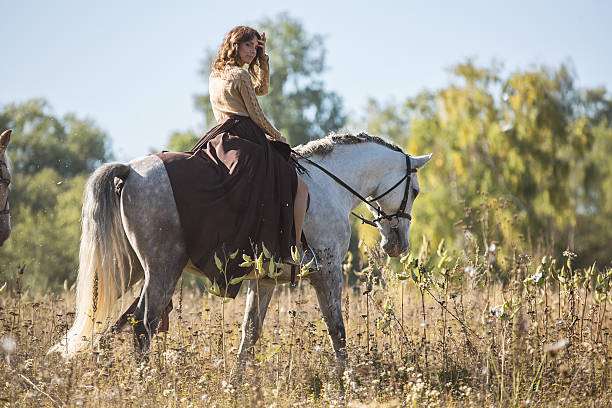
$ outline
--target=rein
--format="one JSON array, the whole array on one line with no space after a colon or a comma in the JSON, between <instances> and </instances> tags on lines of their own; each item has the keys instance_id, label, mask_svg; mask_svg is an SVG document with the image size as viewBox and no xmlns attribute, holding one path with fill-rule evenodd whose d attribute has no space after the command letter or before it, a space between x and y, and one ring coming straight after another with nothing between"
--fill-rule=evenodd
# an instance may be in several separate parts
<instances>
[{"instance_id":1,"label":"rein","mask_svg":"<svg viewBox=\"0 0 612 408\"><path fill-rule=\"evenodd\" d=\"M2 173L1 168L4 167L8 170L8 166L6 162L5 161L0 159L0 184L4 184L7 186L7 190L10 183L10 179L9 178L5 178L3 174ZM0 210L0 215L5 215L10 214L10 208L6 208L8 207L8 191L7 191L7 195L4 206L2 210Z\"/></svg>"},{"instance_id":2,"label":"rein","mask_svg":"<svg viewBox=\"0 0 612 408\"><path fill-rule=\"evenodd\" d=\"M411 163L410 155L405 154L406 162L406 175L385 192L369 200L364 197L345 182L328 170L316 163L291 149L292 153L303 160L321 170L340 185L362 201L375 209L379 216L373 220L369 220L353 212L350 213L361 220L362 224L364 223L374 227L378 227L376 223L386 219L388 220L395 219L399 222L399 218L407 218L410 222L412 219L411 215L405 212L409 193L410 183L410 175L417 172L417 168L412 168ZM380 206L374 207L373 203L388 194L401 184L405 180L407 180L402 201L397 211L392 214L385 213ZM391 228L398 228L396 226Z\"/></svg>"}]
</instances>

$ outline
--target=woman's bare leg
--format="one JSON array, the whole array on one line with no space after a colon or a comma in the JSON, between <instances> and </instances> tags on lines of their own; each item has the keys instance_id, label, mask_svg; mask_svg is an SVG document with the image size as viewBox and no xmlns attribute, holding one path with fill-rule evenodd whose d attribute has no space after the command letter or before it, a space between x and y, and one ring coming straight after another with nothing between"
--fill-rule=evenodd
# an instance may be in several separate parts
<instances>
[{"instance_id":1,"label":"woman's bare leg","mask_svg":"<svg viewBox=\"0 0 612 408\"><path fill-rule=\"evenodd\" d=\"M304 181L298 173L297 178L298 184L296 193L294 201L294 220L296 235L296 246L301 253L302 249L301 237L302 233L303 225L307 208L308 191L308 185Z\"/></svg>"}]
</instances>

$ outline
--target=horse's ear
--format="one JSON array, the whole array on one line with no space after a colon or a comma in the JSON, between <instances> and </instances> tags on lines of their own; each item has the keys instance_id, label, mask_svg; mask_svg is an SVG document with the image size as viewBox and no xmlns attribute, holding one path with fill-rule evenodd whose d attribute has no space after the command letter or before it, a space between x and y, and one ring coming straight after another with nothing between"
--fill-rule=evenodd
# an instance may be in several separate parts
<instances>
[{"instance_id":1,"label":"horse's ear","mask_svg":"<svg viewBox=\"0 0 612 408\"><path fill-rule=\"evenodd\" d=\"M0 147L6 148L8 145L10 141L10 137L12 132L12 130L8 129L10 130L5 130L0 136Z\"/></svg>"},{"instance_id":2,"label":"horse's ear","mask_svg":"<svg viewBox=\"0 0 612 408\"><path fill-rule=\"evenodd\" d=\"M419 169L423 167L430 159L432 155L430 153L429 155L417 156L412 156L411 159L412 164L415 168Z\"/></svg>"}]
</instances>

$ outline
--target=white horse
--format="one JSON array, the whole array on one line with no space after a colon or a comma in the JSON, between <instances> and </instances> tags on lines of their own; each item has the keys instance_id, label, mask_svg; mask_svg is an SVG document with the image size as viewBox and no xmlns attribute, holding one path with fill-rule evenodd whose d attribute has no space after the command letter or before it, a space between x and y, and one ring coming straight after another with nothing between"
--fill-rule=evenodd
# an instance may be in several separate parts
<instances>
[{"instance_id":1,"label":"white horse","mask_svg":"<svg viewBox=\"0 0 612 408\"><path fill-rule=\"evenodd\" d=\"M177 281L184 269L195 274L203 274L189 261L169 179L163 163L156 155L136 159L127 164L109 163L98 168L89 179L85 188L75 322L65 337L50 350L72 355L88 346L94 322L107 322L113 306L129 287L144 277L140 299L133 309L136 350L146 352L163 311L171 300ZM304 177L309 187L311 201L305 220L304 231L318 258L319 270L307 276L317 295L320 307L337 360L338 368L343 371L346 358L346 339L341 307L343 277L341 263L348 251L350 235L349 213L362 202L356 195L375 199L369 207L376 219L375 224L382 236L381 247L390 256L398 256L409 248L410 213L419 188L416 170L423 167L432 155L408 157L402 149L379 138L362 133L357 135L331 135L295 149L304 157L300 162L309 172ZM258 285L252 280L248 290L236 376L243 371L248 351L258 339L275 284L273 280L260 279ZM344 182L353 193L318 168L316 164L322 166ZM289 272L277 279L281 283L289 282ZM212 260L206 268L215 266Z\"/></svg>"},{"instance_id":2,"label":"white horse","mask_svg":"<svg viewBox=\"0 0 612 408\"><path fill-rule=\"evenodd\" d=\"M12 131L10 130L5 130L0 136L0 246L2 246L9 237L11 232L10 213L10 208L8 198L11 179L6 157L6 152Z\"/></svg>"}]
</instances>

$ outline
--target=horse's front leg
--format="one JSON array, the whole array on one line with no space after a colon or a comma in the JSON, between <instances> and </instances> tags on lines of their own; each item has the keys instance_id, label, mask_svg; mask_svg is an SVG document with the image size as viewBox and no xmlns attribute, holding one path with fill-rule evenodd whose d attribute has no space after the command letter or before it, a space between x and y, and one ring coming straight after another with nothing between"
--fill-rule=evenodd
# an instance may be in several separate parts
<instances>
[{"instance_id":1,"label":"horse's front leg","mask_svg":"<svg viewBox=\"0 0 612 408\"><path fill-rule=\"evenodd\" d=\"M313 274L310 281L316 292L320 309L327 327L329 336L336 356L336 374L341 378L344 372L347 357L346 346L346 335L341 308L342 302L342 274L340 266L329 269L326 268L319 273Z\"/></svg>"},{"instance_id":2,"label":"horse's front leg","mask_svg":"<svg viewBox=\"0 0 612 408\"><path fill-rule=\"evenodd\" d=\"M263 323L275 286L269 282L252 280L248 289L244 318L242 326L242 339L238 354L236 363L231 372L231 382L235 384L239 382L242 378L246 365L248 354L259 338L261 334Z\"/></svg>"}]
</instances>

